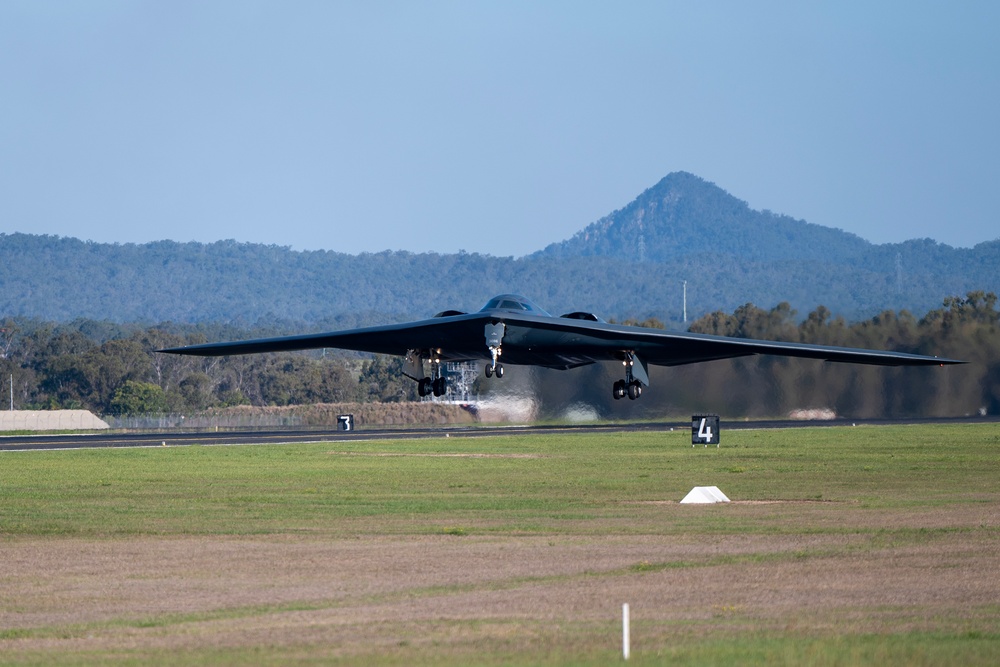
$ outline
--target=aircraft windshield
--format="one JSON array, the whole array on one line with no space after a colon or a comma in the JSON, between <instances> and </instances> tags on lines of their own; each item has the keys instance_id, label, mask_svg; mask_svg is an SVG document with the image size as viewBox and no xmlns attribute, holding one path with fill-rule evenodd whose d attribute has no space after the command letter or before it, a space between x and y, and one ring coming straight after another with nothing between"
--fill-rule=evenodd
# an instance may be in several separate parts
<instances>
[{"instance_id":1,"label":"aircraft windshield","mask_svg":"<svg viewBox=\"0 0 1000 667\"><path fill-rule=\"evenodd\" d=\"M503 295L492 298L480 311L497 310L503 310L547 316L548 314L525 297L514 295Z\"/></svg>"}]
</instances>

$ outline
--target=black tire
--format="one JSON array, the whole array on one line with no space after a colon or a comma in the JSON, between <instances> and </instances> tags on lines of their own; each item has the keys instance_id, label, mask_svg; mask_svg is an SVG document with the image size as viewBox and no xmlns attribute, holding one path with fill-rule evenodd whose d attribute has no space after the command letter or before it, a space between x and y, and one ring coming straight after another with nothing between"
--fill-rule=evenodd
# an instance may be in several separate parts
<instances>
[{"instance_id":1,"label":"black tire","mask_svg":"<svg viewBox=\"0 0 1000 667\"><path fill-rule=\"evenodd\" d=\"M504 369L502 365L498 364L495 371L496 376L498 379L503 377L504 371Z\"/></svg>"},{"instance_id":2,"label":"black tire","mask_svg":"<svg viewBox=\"0 0 1000 667\"><path fill-rule=\"evenodd\" d=\"M493 376L493 368L491 364L486 364L484 372L486 377L489 378Z\"/></svg>"}]
</instances>

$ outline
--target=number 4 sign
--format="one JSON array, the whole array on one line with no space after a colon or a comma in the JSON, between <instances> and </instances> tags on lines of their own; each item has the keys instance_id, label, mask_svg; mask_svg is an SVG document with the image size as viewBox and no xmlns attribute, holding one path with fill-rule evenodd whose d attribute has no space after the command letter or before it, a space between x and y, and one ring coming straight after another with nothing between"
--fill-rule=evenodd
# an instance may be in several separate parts
<instances>
[{"instance_id":1,"label":"number 4 sign","mask_svg":"<svg viewBox=\"0 0 1000 667\"><path fill-rule=\"evenodd\" d=\"M702 444L707 447L710 444L714 444L718 447L720 442L719 423L719 415L692 415L692 446Z\"/></svg>"}]
</instances>

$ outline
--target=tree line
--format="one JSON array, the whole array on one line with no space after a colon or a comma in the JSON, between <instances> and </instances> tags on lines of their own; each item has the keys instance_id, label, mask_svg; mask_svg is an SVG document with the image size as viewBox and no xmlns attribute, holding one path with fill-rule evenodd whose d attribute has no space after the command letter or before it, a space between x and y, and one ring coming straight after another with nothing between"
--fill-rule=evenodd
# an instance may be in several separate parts
<instances>
[{"instance_id":1,"label":"tree line","mask_svg":"<svg viewBox=\"0 0 1000 667\"><path fill-rule=\"evenodd\" d=\"M87 320L58 324L9 317L0 322L2 341L0 372L5 380L0 387L0 393L8 394L12 386L14 409L87 409L103 415L126 415L187 412L236 405L279 405L410 399L409 384L391 380L391 359L366 359L348 354L292 353L205 358L160 354L159 349L204 342L208 339L200 327L167 324L155 327L121 326ZM224 328L229 335L211 338L236 338L276 333Z\"/></svg>"},{"instance_id":2,"label":"tree line","mask_svg":"<svg viewBox=\"0 0 1000 667\"><path fill-rule=\"evenodd\" d=\"M731 336L903 351L962 359L969 365L944 368L879 368L765 356L650 370L654 388L637 401L613 401L610 390L614 369L599 365L566 372L508 368L529 378L544 416L558 415L577 402L592 406L603 416L640 417L703 409L738 416L776 416L795 408L824 407L849 416L963 415L981 411L1000 414L1000 320L996 293L979 291L946 299L942 306L919 318L906 311L888 311L852 324L820 305L801 320L787 302L766 310L747 303L730 313L717 310L692 323L690 331ZM196 343L292 333L276 325L266 329L182 324L122 325L85 319L63 324L10 316L0 321L0 394L12 399L15 409L84 408L103 415L178 413L231 405L269 405L416 400L415 384L401 375L402 358L358 355L333 350L208 358L158 354L155 350ZM503 391L503 381L478 381L480 395ZM630 323L663 327L659 320L651 318Z\"/></svg>"}]
</instances>

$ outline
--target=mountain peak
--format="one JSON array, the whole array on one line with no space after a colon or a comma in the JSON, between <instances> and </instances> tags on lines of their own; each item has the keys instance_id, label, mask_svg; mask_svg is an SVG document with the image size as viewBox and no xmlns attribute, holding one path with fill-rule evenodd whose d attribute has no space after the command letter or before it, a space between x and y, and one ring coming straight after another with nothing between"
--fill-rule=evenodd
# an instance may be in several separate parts
<instances>
[{"instance_id":1,"label":"mountain peak","mask_svg":"<svg viewBox=\"0 0 1000 667\"><path fill-rule=\"evenodd\" d=\"M619 257L625 260L661 262L699 253L717 253L761 261L787 259L845 259L863 252L870 244L855 235L765 211L754 211L746 202L735 197L716 185L688 172L679 171L668 174L626 206L593 223L565 241L552 244L536 254L551 256L602 256Z\"/></svg>"}]
</instances>

